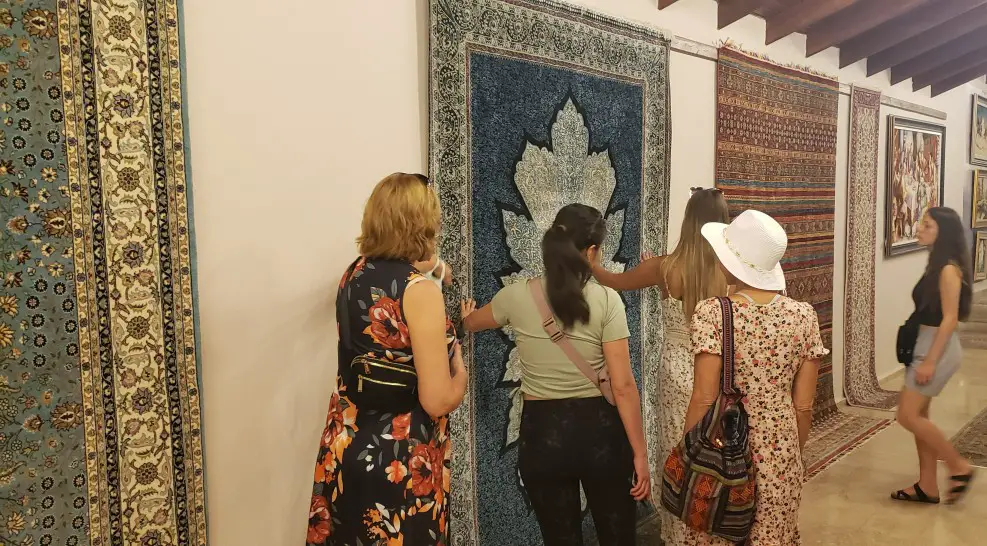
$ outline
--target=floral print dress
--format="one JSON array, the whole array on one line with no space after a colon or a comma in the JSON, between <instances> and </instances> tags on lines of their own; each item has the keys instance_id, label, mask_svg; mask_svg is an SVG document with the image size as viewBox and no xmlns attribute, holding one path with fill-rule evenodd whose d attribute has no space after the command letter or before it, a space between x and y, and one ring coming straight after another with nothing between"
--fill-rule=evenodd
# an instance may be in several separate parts
<instances>
[{"instance_id":1,"label":"floral print dress","mask_svg":"<svg viewBox=\"0 0 987 546\"><path fill-rule=\"evenodd\" d=\"M338 297L346 299L337 312L350 312L352 351L340 343L337 391L332 396L317 458L306 545L333 546L447 545L449 483L451 450L447 418L433 420L419 404L408 413L394 414L356 406L346 394L355 384L348 364L359 354L369 354L403 363L414 362L408 328L403 318L402 297L407 286L425 279L407 262L361 258L343 276ZM450 351L455 340L455 332L447 318L447 341ZM356 325L366 325L362 331Z\"/></svg>"},{"instance_id":2,"label":"floral print dress","mask_svg":"<svg viewBox=\"0 0 987 546\"><path fill-rule=\"evenodd\" d=\"M750 442L756 470L757 487L755 520L747 546L797 546L801 543L798 527L798 515L805 470L799 446L797 424L792 392L795 376L804 361L823 357L829 353L822 343L817 316L811 305L780 296L775 302L767 305L733 302L735 339L735 382L738 389L745 394L745 406L749 414ZM695 353L721 354L722 312L718 301L712 298L698 305L692 321L692 340ZM732 542L689 529L684 544L734 546Z\"/></svg>"},{"instance_id":3,"label":"floral print dress","mask_svg":"<svg viewBox=\"0 0 987 546\"><path fill-rule=\"evenodd\" d=\"M664 343L660 361L658 387L660 404L658 417L660 429L658 470L660 470L672 449L681 441L684 435L685 418L693 388L694 362L690 332L682 302L667 295L662 301L664 334ZM685 523L664 510L660 510L662 540L669 546L677 546L684 543L687 530ZM659 500L661 483L659 478L655 498Z\"/></svg>"}]
</instances>

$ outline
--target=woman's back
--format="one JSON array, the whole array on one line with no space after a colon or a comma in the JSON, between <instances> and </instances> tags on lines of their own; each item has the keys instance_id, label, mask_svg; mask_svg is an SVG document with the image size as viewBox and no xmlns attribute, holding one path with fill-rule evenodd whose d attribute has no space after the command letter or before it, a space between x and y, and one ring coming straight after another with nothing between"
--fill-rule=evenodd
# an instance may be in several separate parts
<instances>
[{"instance_id":1,"label":"woman's back","mask_svg":"<svg viewBox=\"0 0 987 546\"><path fill-rule=\"evenodd\" d=\"M522 366L522 392L530 397L541 399L585 398L600 396L600 390L586 378L566 355L548 336L543 327L541 316L526 282L518 282L501 289L491 302L494 317L498 324L510 325L514 331ZM602 343L627 338L629 334L623 302L615 291L591 280L582 290L590 311L589 321L576 323L565 331L572 344L592 367L599 372L605 365Z\"/></svg>"},{"instance_id":2,"label":"woman's back","mask_svg":"<svg viewBox=\"0 0 987 546\"><path fill-rule=\"evenodd\" d=\"M796 375L804 362L824 357L829 352L823 347L815 311L809 304L778 296L772 303L761 305L748 301L733 300L735 363L735 385L745 396L744 405L749 417L751 450L757 471L757 512L749 543L755 545L799 544L798 511L804 473L795 408L792 393ZM718 300L712 299L698 304L692 323L694 351L718 355L722 353L722 311ZM691 531L692 543L725 545L730 543Z\"/></svg>"}]
</instances>

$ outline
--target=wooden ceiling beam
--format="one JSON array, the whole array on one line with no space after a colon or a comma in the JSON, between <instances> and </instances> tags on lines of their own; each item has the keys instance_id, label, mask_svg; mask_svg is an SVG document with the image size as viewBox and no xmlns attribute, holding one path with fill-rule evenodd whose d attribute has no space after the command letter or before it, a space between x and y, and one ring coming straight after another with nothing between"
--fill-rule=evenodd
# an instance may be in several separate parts
<instances>
[{"instance_id":1,"label":"wooden ceiling beam","mask_svg":"<svg viewBox=\"0 0 987 546\"><path fill-rule=\"evenodd\" d=\"M794 3L783 8L775 14L767 18L766 25L766 46L793 33L803 31L818 22L823 20L856 3L861 0L817 0L810 2Z\"/></svg>"},{"instance_id":2,"label":"wooden ceiling beam","mask_svg":"<svg viewBox=\"0 0 987 546\"><path fill-rule=\"evenodd\" d=\"M987 0L941 0L936 3L921 7L911 12L883 24L843 43L840 47L840 69L884 50L905 42L911 38L936 27L960 15L987 4Z\"/></svg>"},{"instance_id":3,"label":"wooden ceiling beam","mask_svg":"<svg viewBox=\"0 0 987 546\"><path fill-rule=\"evenodd\" d=\"M915 9L930 0L869 0L871 1L857 3L815 25L807 31L806 50L806 56L812 56L830 47L836 46L850 39L865 33L873 28Z\"/></svg>"},{"instance_id":4,"label":"wooden ceiling beam","mask_svg":"<svg viewBox=\"0 0 987 546\"><path fill-rule=\"evenodd\" d=\"M987 74L987 60L968 69L937 82L932 83L931 96L934 97L942 94L950 90Z\"/></svg>"},{"instance_id":5,"label":"wooden ceiling beam","mask_svg":"<svg viewBox=\"0 0 987 546\"><path fill-rule=\"evenodd\" d=\"M679 0L658 0L658 9L660 10L670 6L678 1Z\"/></svg>"},{"instance_id":6,"label":"wooden ceiling beam","mask_svg":"<svg viewBox=\"0 0 987 546\"><path fill-rule=\"evenodd\" d=\"M945 23L911 38L895 47L891 47L869 57L867 61L867 75L871 76L921 55L951 41L957 37L962 36L987 26L987 4L952 19Z\"/></svg>"},{"instance_id":7,"label":"wooden ceiling beam","mask_svg":"<svg viewBox=\"0 0 987 546\"><path fill-rule=\"evenodd\" d=\"M940 46L891 68L891 84L895 85L908 79L941 67L945 64L957 58L987 46L987 33L976 31L959 37Z\"/></svg>"},{"instance_id":8,"label":"wooden ceiling beam","mask_svg":"<svg viewBox=\"0 0 987 546\"><path fill-rule=\"evenodd\" d=\"M739 20L748 15L753 13L765 3L765 0L719 0L717 5L718 7L718 29L722 29Z\"/></svg>"},{"instance_id":9,"label":"wooden ceiling beam","mask_svg":"<svg viewBox=\"0 0 987 546\"><path fill-rule=\"evenodd\" d=\"M931 70L913 77L913 91L917 91L931 85L935 82L944 80L949 77L958 74L971 67L981 63L987 58L987 46L962 55L938 66Z\"/></svg>"}]
</instances>

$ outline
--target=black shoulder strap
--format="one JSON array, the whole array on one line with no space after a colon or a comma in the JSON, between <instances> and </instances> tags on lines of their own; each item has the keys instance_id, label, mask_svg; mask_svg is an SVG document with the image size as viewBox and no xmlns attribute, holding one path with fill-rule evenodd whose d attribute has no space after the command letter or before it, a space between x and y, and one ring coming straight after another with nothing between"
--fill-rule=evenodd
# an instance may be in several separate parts
<instances>
[{"instance_id":1,"label":"black shoulder strap","mask_svg":"<svg viewBox=\"0 0 987 546\"><path fill-rule=\"evenodd\" d=\"M718 297L722 311L722 328L721 341L723 366L722 375L722 393L726 395L732 395L736 394L736 389L734 383L735 364L734 345L733 311L731 300L727 297Z\"/></svg>"},{"instance_id":2,"label":"black shoulder strap","mask_svg":"<svg viewBox=\"0 0 987 546\"><path fill-rule=\"evenodd\" d=\"M344 273L342 281L337 292L336 303L336 318L339 329L339 339L341 344L348 350L352 350L352 342L349 316L350 314L348 305L349 301L350 287L348 280L356 266L362 258L357 258L347 269Z\"/></svg>"}]
</instances>

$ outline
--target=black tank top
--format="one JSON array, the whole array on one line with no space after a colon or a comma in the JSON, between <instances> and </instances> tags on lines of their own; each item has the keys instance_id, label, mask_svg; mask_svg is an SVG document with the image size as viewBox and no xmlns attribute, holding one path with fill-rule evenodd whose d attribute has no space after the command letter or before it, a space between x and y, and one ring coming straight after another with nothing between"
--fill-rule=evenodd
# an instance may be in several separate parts
<instances>
[{"instance_id":1,"label":"black tank top","mask_svg":"<svg viewBox=\"0 0 987 546\"><path fill-rule=\"evenodd\" d=\"M938 287L941 270L934 272L926 272L913 289L912 298L915 305L914 319L921 325L936 327L940 326L943 319L941 299ZM961 286L958 316L960 321L965 321L969 315L972 297L972 287L964 280Z\"/></svg>"}]
</instances>

